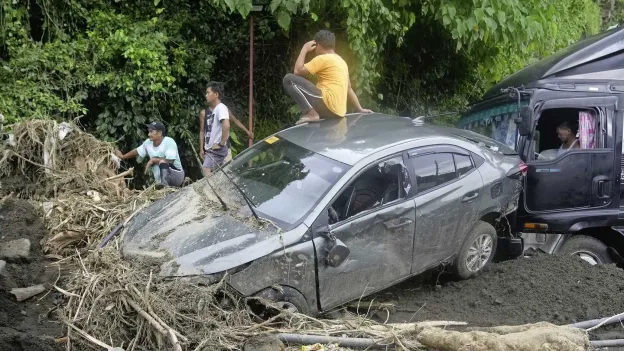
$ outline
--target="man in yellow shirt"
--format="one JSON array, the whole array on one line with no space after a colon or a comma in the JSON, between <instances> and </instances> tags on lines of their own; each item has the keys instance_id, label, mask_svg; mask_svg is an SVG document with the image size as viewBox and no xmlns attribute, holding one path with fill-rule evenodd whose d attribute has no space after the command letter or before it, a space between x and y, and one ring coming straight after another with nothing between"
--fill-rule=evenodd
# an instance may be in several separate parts
<instances>
[{"instance_id":1,"label":"man in yellow shirt","mask_svg":"<svg viewBox=\"0 0 624 351\"><path fill-rule=\"evenodd\" d=\"M294 68L294 74L287 74L284 78L283 83L286 91L296 102L301 110L303 115L297 123L318 122L321 117L334 117L341 118L345 116L347 109L347 100L353 104L357 112L364 113L372 113L372 111L362 108L356 95L351 86L347 64L340 56L335 53L335 36L331 31L321 30L315 36L313 41L308 42L302 47ZM316 86L303 77L309 74L317 75L318 81ZM306 54L314 50L317 56L309 62L305 63Z\"/></svg>"}]
</instances>

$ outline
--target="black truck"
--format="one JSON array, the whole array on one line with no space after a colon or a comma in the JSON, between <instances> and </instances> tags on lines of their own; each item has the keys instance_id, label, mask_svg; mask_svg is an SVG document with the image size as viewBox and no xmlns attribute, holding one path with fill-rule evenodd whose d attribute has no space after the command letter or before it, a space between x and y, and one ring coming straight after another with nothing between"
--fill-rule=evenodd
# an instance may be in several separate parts
<instances>
[{"instance_id":1,"label":"black truck","mask_svg":"<svg viewBox=\"0 0 624 351\"><path fill-rule=\"evenodd\" d=\"M489 90L480 101L472 105L460 120L459 127L493 138L515 149L527 166L522 193L511 231L522 238L525 252L540 250L550 253L564 253L575 254L593 264L621 262L624 255L624 188L621 181L624 177L623 140L624 114L624 28L616 28L581 41L511 75Z\"/></svg>"}]
</instances>

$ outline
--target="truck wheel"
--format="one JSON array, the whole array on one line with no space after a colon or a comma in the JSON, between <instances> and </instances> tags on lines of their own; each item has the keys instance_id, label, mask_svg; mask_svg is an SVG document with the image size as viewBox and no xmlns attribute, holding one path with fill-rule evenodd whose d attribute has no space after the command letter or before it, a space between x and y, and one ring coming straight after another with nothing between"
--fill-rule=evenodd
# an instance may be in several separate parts
<instances>
[{"instance_id":1,"label":"truck wheel","mask_svg":"<svg viewBox=\"0 0 624 351\"><path fill-rule=\"evenodd\" d=\"M495 228L487 222L479 221L466 238L460 250L457 258L454 263L453 268L455 274L462 279L466 279L475 274L483 270L492 260L495 253L497 242L497 234Z\"/></svg>"},{"instance_id":2,"label":"truck wheel","mask_svg":"<svg viewBox=\"0 0 624 351\"><path fill-rule=\"evenodd\" d=\"M577 235L566 241L560 251L561 254L576 255L585 261L593 265L600 264L609 264L614 263L608 251L608 247L598 239L583 235Z\"/></svg>"},{"instance_id":3,"label":"truck wheel","mask_svg":"<svg viewBox=\"0 0 624 351\"><path fill-rule=\"evenodd\" d=\"M300 292L293 288L286 286L281 286L281 291L273 287L265 289L254 295L257 297L263 298L277 304L281 308L293 312L298 312L304 314L309 314L310 312L306 299Z\"/></svg>"}]
</instances>

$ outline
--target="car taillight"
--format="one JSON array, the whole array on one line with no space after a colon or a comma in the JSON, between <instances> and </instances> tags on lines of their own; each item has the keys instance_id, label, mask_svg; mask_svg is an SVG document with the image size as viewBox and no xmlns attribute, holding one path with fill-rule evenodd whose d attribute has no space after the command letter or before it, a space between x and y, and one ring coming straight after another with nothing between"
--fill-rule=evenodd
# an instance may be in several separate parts
<instances>
[{"instance_id":1,"label":"car taillight","mask_svg":"<svg viewBox=\"0 0 624 351\"><path fill-rule=\"evenodd\" d=\"M519 165L520 169L522 173L522 175L526 175L528 170L528 166L523 162L521 161Z\"/></svg>"},{"instance_id":2,"label":"car taillight","mask_svg":"<svg viewBox=\"0 0 624 351\"><path fill-rule=\"evenodd\" d=\"M507 174L507 177L513 179L520 179L520 177L525 176L528 170L528 167L524 162L520 161L520 163L516 166L509 170Z\"/></svg>"}]
</instances>

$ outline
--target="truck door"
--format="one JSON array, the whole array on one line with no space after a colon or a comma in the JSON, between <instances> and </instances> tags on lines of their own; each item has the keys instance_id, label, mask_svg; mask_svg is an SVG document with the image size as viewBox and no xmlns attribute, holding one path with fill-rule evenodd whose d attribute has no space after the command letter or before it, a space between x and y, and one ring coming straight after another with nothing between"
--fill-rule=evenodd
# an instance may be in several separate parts
<instances>
[{"instance_id":1,"label":"truck door","mask_svg":"<svg viewBox=\"0 0 624 351\"><path fill-rule=\"evenodd\" d=\"M615 193L616 185L615 151L612 134L614 130L611 122L616 111L617 97L613 96L555 99L546 101L537 108L537 120L531 144L529 145L528 170L525 180L524 202L526 211L530 213L610 207ZM568 133L576 140L569 149L562 146L567 138Z\"/></svg>"}]
</instances>

